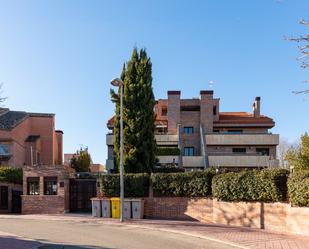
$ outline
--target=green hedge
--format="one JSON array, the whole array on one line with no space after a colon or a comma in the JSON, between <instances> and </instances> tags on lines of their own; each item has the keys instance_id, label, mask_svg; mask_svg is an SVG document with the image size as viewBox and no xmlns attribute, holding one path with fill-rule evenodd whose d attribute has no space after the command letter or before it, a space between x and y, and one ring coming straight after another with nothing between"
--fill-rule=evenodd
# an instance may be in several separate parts
<instances>
[{"instance_id":1,"label":"green hedge","mask_svg":"<svg viewBox=\"0 0 309 249\"><path fill-rule=\"evenodd\" d=\"M294 173L289 177L288 182L288 189L289 199L293 207L294 206L298 206L309 207L309 170L301 170L303 171L298 171Z\"/></svg>"},{"instance_id":2,"label":"green hedge","mask_svg":"<svg viewBox=\"0 0 309 249\"><path fill-rule=\"evenodd\" d=\"M284 169L265 169L263 170L247 170L239 172L232 172L220 174L215 176L212 181L212 190L213 196L219 200L226 201L262 201L266 202L279 201L285 201L287 194L287 179L289 171Z\"/></svg>"},{"instance_id":3,"label":"green hedge","mask_svg":"<svg viewBox=\"0 0 309 249\"><path fill-rule=\"evenodd\" d=\"M175 147L157 147L157 153L156 151L157 156L176 156L180 155L180 151L179 148Z\"/></svg>"},{"instance_id":4,"label":"green hedge","mask_svg":"<svg viewBox=\"0 0 309 249\"><path fill-rule=\"evenodd\" d=\"M7 182L11 183L22 184L23 182L23 174L22 169L13 168L7 167L1 167L0 170L0 182Z\"/></svg>"},{"instance_id":5,"label":"green hedge","mask_svg":"<svg viewBox=\"0 0 309 249\"><path fill-rule=\"evenodd\" d=\"M125 197L143 197L148 196L149 186L149 175L147 174L125 174L124 177L124 185ZM116 197L120 195L120 181L119 174L109 174L105 175L102 175L100 181L101 179L100 187L101 193L103 196L110 197Z\"/></svg>"},{"instance_id":6,"label":"green hedge","mask_svg":"<svg viewBox=\"0 0 309 249\"><path fill-rule=\"evenodd\" d=\"M180 197L203 197L211 195L211 181L214 174L214 170L209 170L202 172L197 172L175 173L156 173L151 175L151 179L152 183L154 196L159 197L159 196Z\"/></svg>"}]
</instances>

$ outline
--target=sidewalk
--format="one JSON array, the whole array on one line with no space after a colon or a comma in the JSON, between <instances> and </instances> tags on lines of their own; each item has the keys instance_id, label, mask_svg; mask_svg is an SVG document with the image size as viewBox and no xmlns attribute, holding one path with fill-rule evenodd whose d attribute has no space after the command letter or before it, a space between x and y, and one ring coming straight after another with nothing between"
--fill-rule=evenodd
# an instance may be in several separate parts
<instances>
[{"instance_id":1,"label":"sidewalk","mask_svg":"<svg viewBox=\"0 0 309 249\"><path fill-rule=\"evenodd\" d=\"M110 219L94 218L89 215L79 215L67 214L65 215L25 215L21 216L1 215L0 218L9 218L11 217L23 219L53 220L55 221L59 220L63 221L88 223L103 224L119 226L137 227L147 229L152 229L175 233L187 235L223 242L230 245L234 245L239 248L262 249L309 249L309 237L297 235L282 234L255 229L227 226L188 221L153 220L146 219L142 220L128 220L121 224L118 220Z\"/></svg>"},{"instance_id":2,"label":"sidewalk","mask_svg":"<svg viewBox=\"0 0 309 249\"><path fill-rule=\"evenodd\" d=\"M27 240L16 236L12 234L5 233L0 231L0 249L35 249L40 248L38 247L42 245L41 243L30 240Z\"/></svg>"}]
</instances>

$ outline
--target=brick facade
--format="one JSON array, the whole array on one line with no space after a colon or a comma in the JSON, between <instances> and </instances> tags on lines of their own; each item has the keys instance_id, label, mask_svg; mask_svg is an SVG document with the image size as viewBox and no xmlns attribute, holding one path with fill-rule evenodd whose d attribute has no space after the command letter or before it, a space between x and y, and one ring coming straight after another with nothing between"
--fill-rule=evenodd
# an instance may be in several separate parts
<instances>
[{"instance_id":1,"label":"brick facade","mask_svg":"<svg viewBox=\"0 0 309 249\"><path fill-rule=\"evenodd\" d=\"M266 229L264 230L292 233L305 235L309 235L309 208L303 207L293 207L287 203L234 202L223 202L207 198L166 197L156 198L156 197L145 199L145 217L148 218L174 219L185 220L194 220L209 223L256 228Z\"/></svg>"},{"instance_id":2,"label":"brick facade","mask_svg":"<svg viewBox=\"0 0 309 249\"><path fill-rule=\"evenodd\" d=\"M63 213L69 211L69 178L75 173L68 168L61 165L62 166L51 166L25 167L23 175L23 184L22 207L22 214L31 214L44 213L48 214L53 213ZM48 177L57 177L57 195L44 195L44 179ZM39 195L29 195L28 190L28 178L39 178Z\"/></svg>"},{"instance_id":3,"label":"brick facade","mask_svg":"<svg viewBox=\"0 0 309 249\"><path fill-rule=\"evenodd\" d=\"M37 113L31 113L12 111L8 109L0 108L2 110L0 113L0 144L8 147L9 149L10 156L9 160L1 161L2 165L21 168L25 165L35 165L39 164L46 165L59 165L63 163L62 155L63 151L63 132L55 130L55 114Z\"/></svg>"},{"instance_id":4,"label":"brick facade","mask_svg":"<svg viewBox=\"0 0 309 249\"><path fill-rule=\"evenodd\" d=\"M167 99L160 99L156 101L155 110L156 139L158 147L177 147L181 152L177 159L173 157L169 159L158 156L158 167L175 165L174 161L178 162L176 165L184 168L187 170L200 170L210 167L239 167L246 168L277 167L279 162L276 158L276 148L279 142L279 135L270 133L268 130L275 126L275 122L270 118L261 114L260 110L261 106L261 101L260 97L255 98L253 113L241 112L220 112L220 99L214 97L214 91L201 90L199 98L183 99L180 91L167 91ZM108 120L107 127L112 131L107 136L106 142L108 147L108 153L106 165L111 172L114 168L113 157L114 140L110 137L113 132L113 127L114 117ZM218 138L215 144L208 141L209 136ZM251 137L244 142L242 138ZM232 143L228 140L232 138L235 135ZM222 159L221 156L227 156Z\"/></svg>"}]
</instances>

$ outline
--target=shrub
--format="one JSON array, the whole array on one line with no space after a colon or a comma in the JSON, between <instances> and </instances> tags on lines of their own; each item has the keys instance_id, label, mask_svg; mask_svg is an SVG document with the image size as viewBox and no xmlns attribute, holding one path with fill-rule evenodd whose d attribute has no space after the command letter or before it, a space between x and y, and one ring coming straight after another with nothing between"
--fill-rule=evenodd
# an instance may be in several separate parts
<instances>
[{"instance_id":1,"label":"shrub","mask_svg":"<svg viewBox=\"0 0 309 249\"><path fill-rule=\"evenodd\" d=\"M206 170L208 171L198 172L174 173L158 173L152 174L151 179L153 188L154 196L185 197L203 197L211 195L211 181L214 174L214 170Z\"/></svg>"},{"instance_id":2,"label":"shrub","mask_svg":"<svg viewBox=\"0 0 309 249\"><path fill-rule=\"evenodd\" d=\"M304 206L309 207L309 170L304 170L302 171L298 171L289 177L288 182L288 189L289 199L293 207L294 206Z\"/></svg>"},{"instance_id":3,"label":"shrub","mask_svg":"<svg viewBox=\"0 0 309 249\"><path fill-rule=\"evenodd\" d=\"M149 175L147 174L125 174L124 177L124 191L125 197L143 197L148 196L149 186ZM108 197L112 197L119 196L120 194L120 178L119 174L108 174L106 175L102 175L101 178L100 190L102 195Z\"/></svg>"},{"instance_id":4,"label":"shrub","mask_svg":"<svg viewBox=\"0 0 309 249\"><path fill-rule=\"evenodd\" d=\"M212 181L212 190L213 196L219 200L226 201L262 201L266 202L279 201L285 201L287 193L287 177L289 172L284 169L265 169L263 170L247 170L239 172L232 172L220 174L215 176Z\"/></svg>"},{"instance_id":5,"label":"shrub","mask_svg":"<svg viewBox=\"0 0 309 249\"><path fill-rule=\"evenodd\" d=\"M176 156L180 155L180 151L179 148L175 147L157 147L157 150L156 155L159 156Z\"/></svg>"},{"instance_id":6,"label":"shrub","mask_svg":"<svg viewBox=\"0 0 309 249\"><path fill-rule=\"evenodd\" d=\"M22 169L6 167L1 167L0 170L0 182L7 182L11 183L22 184L23 182L23 174Z\"/></svg>"}]
</instances>

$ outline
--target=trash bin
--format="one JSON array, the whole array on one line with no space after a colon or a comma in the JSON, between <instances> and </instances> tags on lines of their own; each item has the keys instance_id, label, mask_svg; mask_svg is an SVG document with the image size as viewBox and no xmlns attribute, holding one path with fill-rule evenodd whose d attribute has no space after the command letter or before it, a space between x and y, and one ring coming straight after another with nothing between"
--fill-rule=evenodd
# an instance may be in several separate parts
<instances>
[{"instance_id":1,"label":"trash bin","mask_svg":"<svg viewBox=\"0 0 309 249\"><path fill-rule=\"evenodd\" d=\"M112 212L112 218L120 218L120 198L116 197L114 197L109 200L111 200Z\"/></svg>"},{"instance_id":2,"label":"trash bin","mask_svg":"<svg viewBox=\"0 0 309 249\"><path fill-rule=\"evenodd\" d=\"M131 217L131 199L124 199L123 212L123 218L128 219L132 218Z\"/></svg>"},{"instance_id":3,"label":"trash bin","mask_svg":"<svg viewBox=\"0 0 309 249\"><path fill-rule=\"evenodd\" d=\"M98 198L91 198L92 204L92 216L95 217L101 217L101 200Z\"/></svg>"},{"instance_id":4,"label":"trash bin","mask_svg":"<svg viewBox=\"0 0 309 249\"><path fill-rule=\"evenodd\" d=\"M102 198L104 199L101 199L101 203L102 217L105 218L111 218L111 203L110 199L106 198Z\"/></svg>"},{"instance_id":5,"label":"trash bin","mask_svg":"<svg viewBox=\"0 0 309 249\"><path fill-rule=\"evenodd\" d=\"M144 215L144 200L142 199L133 199L131 200L132 204L132 218L135 219L143 219Z\"/></svg>"}]
</instances>

